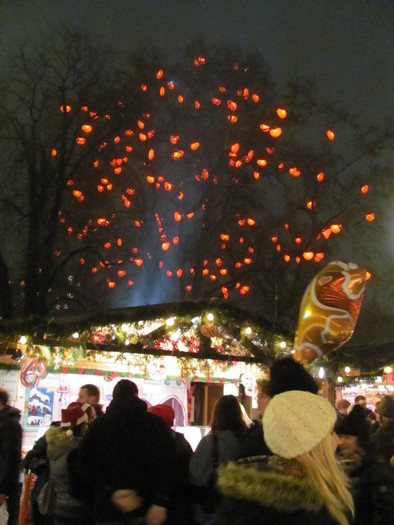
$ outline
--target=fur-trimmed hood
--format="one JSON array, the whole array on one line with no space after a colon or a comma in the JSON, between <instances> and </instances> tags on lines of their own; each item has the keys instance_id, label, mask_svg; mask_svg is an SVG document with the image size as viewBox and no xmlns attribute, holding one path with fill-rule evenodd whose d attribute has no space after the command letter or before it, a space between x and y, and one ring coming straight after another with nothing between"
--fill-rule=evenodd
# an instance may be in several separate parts
<instances>
[{"instance_id":1,"label":"fur-trimmed hood","mask_svg":"<svg viewBox=\"0 0 394 525\"><path fill-rule=\"evenodd\" d=\"M46 433L45 436L48 445L47 448L47 455L50 460L56 460L61 456L73 450L78 447L81 442L81 439L76 437L73 435L69 435L67 431L57 427L50 427Z\"/></svg>"},{"instance_id":2,"label":"fur-trimmed hood","mask_svg":"<svg viewBox=\"0 0 394 525\"><path fill-rule=\"evenodd\" d=\"M307 479L303 476L301 466L294 460L284 460L276 456L261 456L221 466L218 470L218 486L223 495L227 497L253 502L265 507L271 507L281 512L291 513L300 509L308 512L318 513L324 509L324 503L320 494Z\"/></svg>"}]
</instances>

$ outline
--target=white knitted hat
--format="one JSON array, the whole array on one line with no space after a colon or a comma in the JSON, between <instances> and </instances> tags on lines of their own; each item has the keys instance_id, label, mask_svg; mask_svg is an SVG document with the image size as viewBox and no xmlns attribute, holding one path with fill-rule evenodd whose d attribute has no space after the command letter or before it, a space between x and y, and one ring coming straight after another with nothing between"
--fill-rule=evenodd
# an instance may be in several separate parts
<instances>
[{"instance_id":1,"label":"white knitted hat","mask_svg":"<svg viewBox=\"0 0 394 525\"><path fill-rule=\"evenodd\" d=\"M281 393L273 397L263 415L263 422L264 436L266 443L272 452L287 459L294 458L304 453L308 452L324 439L331 430L336 420L336 412L332 405L325 399L309 392L293 390Z\"/></svg>"}]
</instances>

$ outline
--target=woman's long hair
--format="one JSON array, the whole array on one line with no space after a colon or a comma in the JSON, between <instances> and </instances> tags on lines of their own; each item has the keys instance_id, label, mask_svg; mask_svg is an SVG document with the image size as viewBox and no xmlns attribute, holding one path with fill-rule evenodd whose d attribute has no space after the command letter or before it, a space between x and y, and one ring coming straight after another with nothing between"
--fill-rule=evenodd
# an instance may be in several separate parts
<instances>
[{"instance_id":1,"label":"woman's long hair","mask_svg":"<svg viewBox=\"0 0 394 525\"><path fill-rule=\"evenodd\" d=\"M226 430L231 430L238 434L244 433L248 427L244 420L239 402L235 396L231 395L223 395L217 402L215 406L212 420L210 424L211 431Z\"/></svg>"},{"instance_id":2,"label":"woman's long hair","mask_svg":"<svg viewBox=\"0 0 394 525\"><path fill-rule=\"evenodd\" d=\"M309 452L301 455L296 458L301 465L305 474L322 496L324 503L330 514L340 525L348 525L348 517L354 515L354 507L353 500L348 488L350 483L347 477L341 468L335 456L335 452L333 448L332 435L330 432L324 439Z\"/></svg>"}]
</instances>

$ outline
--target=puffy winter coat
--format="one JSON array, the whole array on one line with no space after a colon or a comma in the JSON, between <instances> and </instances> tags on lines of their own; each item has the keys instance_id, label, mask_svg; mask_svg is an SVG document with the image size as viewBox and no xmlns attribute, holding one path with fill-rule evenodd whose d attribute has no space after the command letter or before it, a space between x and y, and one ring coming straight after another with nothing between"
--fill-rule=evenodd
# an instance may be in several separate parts
<instances>
[{"instance_id":1,"label":"puffy winter coat","mask_svg":"<svg viewBox=\"0 0 394 525\"><path fill-rule=\"evenodd\" d=\"M329 525L338 525L325 508L321 495L302 474L300 466L293 460L283 460L277 456L266 457L262 456L251 461L243 460L219 468L218 475L218 486L223 495L222 501L217 511L215 525Z\"/></svg>"}]
</instances>

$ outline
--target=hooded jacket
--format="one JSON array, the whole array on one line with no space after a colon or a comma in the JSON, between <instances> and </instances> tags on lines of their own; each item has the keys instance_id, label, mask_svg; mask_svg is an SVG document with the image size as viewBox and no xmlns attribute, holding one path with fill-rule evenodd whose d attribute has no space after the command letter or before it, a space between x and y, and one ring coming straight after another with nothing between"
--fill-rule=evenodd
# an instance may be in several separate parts
<instances>
[{"instance_id":1,"label":"hooded jacket","mask_svg":"<svg viewBox=\"0 0 394 525\"><path fill-rule=\"evenodd\" d=\"M103 522L119 519L123 514L111 503L111 496L114 491L121 489L131 489L136 491L143 501L142 506L129 515L134 516L144 515L151 503L166 507L174 488L175 447L170 430L160 418L147 412L147 405L137 397L125 401L113 400L105 413L90 426L81 450L81 460L82 472L93 492L96 522Z\"/></svg>"},{"instance_id":2,"label":"hooded jacket","mask_svg":"<svg viewBox=\"0 0 394 525\"><path fill-rule=\"evenodd\" d=\"M276 456L261 456L219 467L218 474L218 487L224 496L217 512L216 525L272 525L338 525L325 508L321 495L308 479L303 476L301 468L295 460L285 460Z\"/></svg>"},{"instance_id":3,"label":"hooded jacket","mask_svg":"<svg viewBox=\"0 0 394 525\"><path fill-rule=\"evenodd\" d=\"M19 479L21 462L21 452L22 430L19 423L20 411L17 409L7 405L4 409L0 411L0 493L8 495L15 490L19 483Z\"/></svg>"},{"instance_id":4,"label":"hooded jacket","mask_svg":"<svg viewBox=\"0 0 394 525\"><path fill-rule=\"evenodd\" d=\"M82 522L90 518L88 510L83 501L73 498L70 494L69 480L67 459L70 453L81 445L82 439L76 437L63 429L55 427L51 427L44 436L47 442L47 454L50 466L50 480L54 483L56 494L56 499L54 511L55 515L75 520L79 518Z\"/></svg>"}]
</instances>

